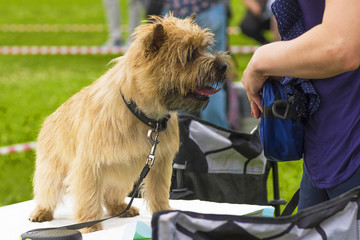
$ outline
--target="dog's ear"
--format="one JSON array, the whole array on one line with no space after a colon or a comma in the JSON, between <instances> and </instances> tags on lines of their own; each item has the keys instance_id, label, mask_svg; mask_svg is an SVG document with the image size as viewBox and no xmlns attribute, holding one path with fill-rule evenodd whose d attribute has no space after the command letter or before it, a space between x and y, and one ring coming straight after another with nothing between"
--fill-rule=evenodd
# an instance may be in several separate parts
<instances>
[{"instance_id":1,"label":"dog's ear","mask_svg":"<svg viewBox=\"0 0 360 240\"><path fill-rule=\"evenodd\" d=\"M165 41L165 33L164 28L162 24L159 23L155 25L149 42L148 41L147 51L152 53L158 51L161 47Z\"/></svg>"},{"instance_id":2,"label":"dog's ear","mask_svg":"<svg viewBox=\"0 0 360 240\"><path fill-rule=\"evenodd\" d=\"M190 17L191 22L192 21L195 21L197 16L196 12L195 14L194 12Z\"/></svg>"}]
</instances>

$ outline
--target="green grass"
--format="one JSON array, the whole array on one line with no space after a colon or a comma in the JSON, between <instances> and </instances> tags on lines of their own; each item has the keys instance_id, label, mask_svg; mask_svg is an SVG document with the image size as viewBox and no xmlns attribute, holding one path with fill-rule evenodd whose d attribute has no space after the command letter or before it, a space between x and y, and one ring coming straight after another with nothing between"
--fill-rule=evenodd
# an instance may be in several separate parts
<instances>
[{"instance_id":1,"label":"green grass","mask_svg":"<svg viewBox=\"0 0 360 240\"><path fill-rule=\"evenodd\" d=\"M108 68L107 63L115 56L4 56L0 56L0 87L2 94L0 94L0 146L4 146L19 143L34 141L45 117L51 113L71 96L85 86L90 84L101 75ZM34 154L30 152L28 153L17 153L8 155L0 156L0 205L4 205L21 201L32 199L31 180L33 172L34 158Z\"/></svg>"},{"instance_id":2,"label":"green grass","mask_svg":"<svg viewBox=\"0 0 360 240\"><path fill-rule=\"evenodd\" d=\"M106 33L70 33L55 33L57 32L43 33L44 32L36 33L26 32L24 33L0 33L0 41L1 45L9 45L7 46L16 45L24 45L31 46L50 45L56 46L67 45L79 45L77 46L86 45L100 45L106 42L107 38Z\"/></svg>"},{"instance_id":3,"label":"green grass","mask_svg":"<svg viewBox=\"0 0 360 240\"><path fill-rule=\"evenodd\" d=\"M48 0L2 0L0 4L0 24L94 24L105 23L104 10L101 0L78 0L70 1ZM123 5L126 2L122 1Z\"/></svg>"},{"instance_id":4,"label":"green grass","mask_svg":"<svg viewBox=\"0 0 360 240\"><path fill-rule=\"evenodd\" d=\"M90 84L107 70L109 61L117 56L113 55L43 56L0 56L0 147L24 142L35 141L39 130L44 119L71 96L82 88ZM101 0L79 0L69 1L47 0L1 0L0 5L0 24L105 24L104 10ZM32 199L32 179L35 158L33 151L0 156L0 206ZM107 32L83 33L35 33L31 32L23 33L8 33L0 32L0 45L102 45L107 39ZM282 199L289 200L299 185L302 167L301 162L279 163L280 191ZM232 1L233 17L230 21L230 26L237 26L245 10L243 6L236 1ZM235 55L237 77L239 81L242 73L252 55ZM253 45L258 44L253 40L241 34L236 36L231 36L229 40L230 45ZM269 198L272 198L271 181L268 180ZM126 9L126 0L121 0L121 9ZM125 10L122 20L126 22L126 14Z\"/></svg>"}]
</instances>

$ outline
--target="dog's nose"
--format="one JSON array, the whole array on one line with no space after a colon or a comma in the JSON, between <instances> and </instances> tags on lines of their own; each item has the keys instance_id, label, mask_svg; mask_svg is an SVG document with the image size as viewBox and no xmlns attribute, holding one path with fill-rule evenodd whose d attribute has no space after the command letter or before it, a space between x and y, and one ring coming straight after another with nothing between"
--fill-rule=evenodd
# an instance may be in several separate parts
<instances>
[{"instance_id":1,"label":"dog's nose","mask_svg":"<svg viewBox=\"0 0 360 240\"><path fill-rule=\"evenodd\" d=\"M227 70L228 64L227 64L223 62L218 62L216 65L217 70L222 73L223 73Z\"/></svg>"}]
</instances>

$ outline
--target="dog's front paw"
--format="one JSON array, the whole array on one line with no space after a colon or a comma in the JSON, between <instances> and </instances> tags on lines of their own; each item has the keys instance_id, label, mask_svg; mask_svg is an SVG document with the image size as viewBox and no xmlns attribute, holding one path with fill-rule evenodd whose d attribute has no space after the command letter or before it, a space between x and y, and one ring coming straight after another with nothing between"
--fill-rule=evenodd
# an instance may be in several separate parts
<instances>
[{"instance_id":1,"label":"dog's front paw","mask_svg":"<svg viewBox=\"0 0 360 240\"><path fill-rule=\"evenodd\" d=\"M99 223L94 225L93 225L87 228L84 228L80 229L80 232L83 233L89 233L94 232L100 230L104 229L103 228L101 223Z\"/></svg>"},{"instance_id":2,"label":"dog's front paw","mask_svg":"<svg viewBox=\"0 0 360 240\"><path fill-rule=\"evenodd\" d=\"M36 207L31 214L29 218L30 221L35 222L40 222L49 221L53 220L53 211L39 207Z\"/></svg>"},{"instance_id":3,"label":"dog's front paw","mask_svg":"<svg viewBox=\"0 0 360 240\"><path fill-rule=\"evenodd\" d=\"M110 216L114 216L124 211L127 206L126 202L115 206L111 206L111 209L108 205L108 213ZM133 217L139 215L139 209L133 206L131 206L126 212L119 216L120 217Z\"/></svg>"},{"instance_id":4,"label":"dog's front paw","mask_svg":"<svg viewBox=\"0 0 360 240\"><path fill-rule=\"evenodd\" d=\"M124 214L119 217L133 217L139 215L139 209L137 207L131 206Z\"/></svg>"},{"instance_id":5,"label":"dog's front paw","mask_svg":"<svg viewBox=\"0 0 360 240\"><path fill-rule=\"evenodd\" d=\"M174 210L174 209L170 207L169 203L164 203L162 204L150 205L150 211L152 214L159 211L169 211Z\"/></svg>"}]
</instances>

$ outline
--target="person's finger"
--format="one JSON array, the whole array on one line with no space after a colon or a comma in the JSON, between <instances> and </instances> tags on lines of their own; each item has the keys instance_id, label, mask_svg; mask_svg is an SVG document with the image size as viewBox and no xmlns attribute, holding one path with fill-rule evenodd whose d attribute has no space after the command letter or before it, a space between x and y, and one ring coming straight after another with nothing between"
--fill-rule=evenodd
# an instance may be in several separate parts
<instances>
[{"instance_id":1,"label":"person's finger","mask_svg":"<svg viewBox=\"0 0 360 240\"><path fill-rule=\"evenodd\" d=\"M260 111L258 107L254 101L252 101L250 102L251 106L251 112L253 117L257 119L260 117Z\"/></svg>"},{"instance_id":2,"label":"person's finger","mask_svg":"<svg viewBox=\"0 0 360 240\"><path fill-rule=\"evenodd\" d=\"M256 104L258 109L262 112L263 112L263 109L262 109L260 96L259 95L253 98L253 102Z\"/></svg>"}]
</instances>

